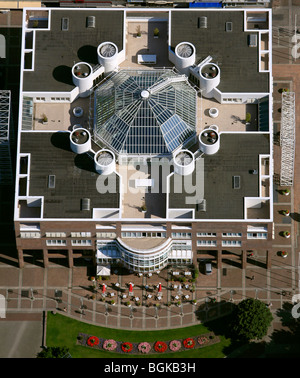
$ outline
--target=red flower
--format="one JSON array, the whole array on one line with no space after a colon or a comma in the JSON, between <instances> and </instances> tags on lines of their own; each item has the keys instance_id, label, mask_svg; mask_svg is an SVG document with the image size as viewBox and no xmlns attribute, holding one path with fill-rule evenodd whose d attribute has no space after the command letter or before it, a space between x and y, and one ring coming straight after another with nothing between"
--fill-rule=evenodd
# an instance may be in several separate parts
<instances>
[{"instance_id":1,"label":"red flower","mask_svg":"<svg viewBox=\"0 0 300 378\"><path fill-rule=\"evenodd\" d=\"M189 349L194 347L195 346L195 342L192 338L188 338L184 340L183 343L185 348L189 348Z\"/></svg>"},{"instance_id":2,"label":"red flower","mask_svg":"<svg viewBox=\"0 0 300 378\"><path fill-rule=\"evenodd\" d=\"M128 353L132 351L133 347L133 345L129 342L124 342L123 344L122 342L121 348L123 352Z\"/></svg>"},{"instance_id":3,"label":"red flower","mask_svg":"<svg viewBox=\"0 0 300 378\"><path fill-rule=\"evenodd\" d=\"M94 336L90 336L87 341L87 343L88 345L93 347L94 346L99 344L99 338L98 338Z\"/></svg>"},{"instance_id":4,"label":"red flower","mask_svg":"<svg viewBox=\"0 0 300 378\"><path fill-rule=\"evenodd\" d=\"M160 352L161 353L166 351L167 349L167 344L161 341L157 341L154 346L154 348L156 352Z\"/></svg>"}]
</instances>

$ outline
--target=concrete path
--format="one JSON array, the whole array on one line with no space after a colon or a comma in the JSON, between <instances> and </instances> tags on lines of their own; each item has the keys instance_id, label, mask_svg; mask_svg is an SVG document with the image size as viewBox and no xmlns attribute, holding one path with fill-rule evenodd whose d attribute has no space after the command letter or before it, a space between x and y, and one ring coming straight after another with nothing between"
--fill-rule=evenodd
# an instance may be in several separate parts
<instances>
[{"instance_id":1,"label":"concrete path","mask_svg":"<svg viewBox=\"0 0 300 378\"><path fill-rule=\"evenodd\" d=\"M5 319L0 319L0 358L35 358L38 352L40 352L43 339L43 329L42 318L40 314L31 316L22 316L20 313L19 316L9 316ZM18 318L19 320L13 320ZM21 320L22 319L28 319L26 320Z\"/></svg>"}]
</instances>

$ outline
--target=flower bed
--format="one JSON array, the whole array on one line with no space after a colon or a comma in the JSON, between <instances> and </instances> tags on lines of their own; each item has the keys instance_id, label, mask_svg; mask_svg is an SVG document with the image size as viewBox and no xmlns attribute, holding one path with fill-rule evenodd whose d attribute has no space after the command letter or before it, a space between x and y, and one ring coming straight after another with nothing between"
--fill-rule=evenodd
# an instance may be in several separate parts
<instances>
[{"instance_id":1,"label":"flower bed","mask_svg":"<svg viewBox=\"0 0 300 378\"><path fill-rule=\"evenodd\" d=\"M142 342L138 344L138 348L139 352L140 352L144 354L145 354L149 353L152 347L151 346L148 342Z\"/></svg>"},{"instance_id":2,"label":"flower bed","mask_svg":"<svg viewBox=\"0 0 300 378\"><path fill-rule=\"evenodd\" d=\"M195 344L195 342L193 338L188 338L183 340L183 344L185 348L190 349L194 348Z\"/></svg>"},{"instance_id":3,"label":"flower bed","mask_svg":"<svg viewBox=\"0 0 300 378\"><path fill-rule=\"evenodd\" d=\"M103 349L110 351L114 351L117 347L117 343L116 341L112 339L107 339L109 340L105 340L103 344Z\"/></svg>"},{"instance_id":4,"label":"flower bed","mask_svg":"<svg viewBox=\"0 0 300 378\"><path fill-rule=\"evenodd\" d=\"M210 333L194 337L190 337L180 340L162 341L133 343L125 341L118 341L111 339L106 339L80 333L77 338L77 344L101 350L112 351L116 353L145 354L158 354L176 352L204 347L210 345L220 342L220 339L211 332Z\"/></svg>"},{"instance_id":5,"label":"flower bed","mask_svg":"<svg viewBox=\"0 0 300 378\"><path fill-rule=\"evenodd\" d=\"M130 353L133 349L133 344L129 342L125 342L123 343L122 343L121 347L122 351L126 353Z\"/></svg>"},{"instance_id":6,"label":"flower bed","mask_svg":"<svg viewBox=\"0 0 300 378\"><path fill-rule=\"evenodd\" d=\"M157 341L154 345L154 350L157 352L162 353L166 351L168 347L166 343L161 341Z\"/></svg>"},{"instance_id":7,"label":"flower bed","mask_svg":"<svg viewBox=\"0 0 300 378\"><path fill-rule=\"evenodd\" d=\"M180 350L182 346L182 345L181 341L177 340L173 340L169 342L169 348L170 350L175 352Z\"/></svg>"},{"instance_id":8,"label":"flower bed","mask_svg":"<svg viewBox=\"0 0 300 378\"><path fill-rule=\"evenodd\" d=\"M208 343L209 339L205 336L200 336L197 340L200 345L204 345L204 344Z\"/></svg>"},{"instance_id":9,"label":"flower bed","mask_svg":"<svg viewBox=\"0 0 300 378\"><path fill-rule=\"evenodd\" d=\"M87 344L92 347L99 344L99 338L95 336L90 336L87 340Z\"/></svg>"}]
</instances>

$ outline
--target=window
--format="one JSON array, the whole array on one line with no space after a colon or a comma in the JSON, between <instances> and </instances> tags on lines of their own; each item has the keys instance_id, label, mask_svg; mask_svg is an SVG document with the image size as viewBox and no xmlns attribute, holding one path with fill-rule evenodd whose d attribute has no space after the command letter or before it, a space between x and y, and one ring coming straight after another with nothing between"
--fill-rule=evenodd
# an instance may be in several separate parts
<instances>
[{"instance_id":1,"label":"window","mask_svg":"<svg viewBox=\"0 0 300 378\"><path fill-rule=\"evenodd\" d=\"M226 22L225 24L225 28L226 32L232 32L233 28L233 23L231 22Z\"/></svg>"},{"instance_id":2,"label":"window","mask_svg":"<svg viewBox=\"0 0 300 378\"><path fill-rule=\"evenodd\" d=\"M242 244L242 242L238 240L222 240L222 246L240 247Z\"/></svg>"},{"instance_id":3,"label":"window","mask_svg":"<svg viewBox=\"0 0 300 378\"><path fill-rule=\"evenodd\" d=\"M91 232L71 232L71 237L91 237Z\"/></svg>"},{"instance_id":4,"label":"window","mask_svg":"<svg viewBox=\"0 0 300 378\"><path fill-rule=\"evenodd\" d=\"M51 238L55 237L53 238L60 237L65 237L67 236L65 232L46 232L45 235L47 237L53 237Z\"/></svg>"},{"instance_id":5,"label":"window","mask_svg":"<svg viewBox=\"0 0 300 378\"><path fill-rule=\"evenodd\" d=\"M20 237L23 238L40 238L41 236L42 235L38 232L20 232Z\"/></svg>"},{"instance_id":6,"label":"window","mask_svg":"<svg viewBox=\"0 0 300 378\"><path fill-rule=\"evenodd\" d=\"M267 239L268 235L267 233L259 232L248 232L247 235L247 239L265 239L263 240Z\"/></svg>"},{"instance_id":7,"label":"window","mask_svg":"<svg viewBox=\"0 0 300 378\"><path fill-rule=\"evenodd\" d=\"M181 232L177 232L179 233L174 233L170 234L172 235L172 238L186 238L190 239L192 236L192 234L191 233L187 233L183 232L183 233Z\"/></svg>"},{"instance_id":8,"label":"window","mask_svg":"<svg viewBox=\"0 0 300 378\"><path fill-rule=\"evenodd\" d=\"M88 16L86 19L86 27L91 28L95 28L95 16Z\"/></svg>"},{"instance_id":9,"label":"window","mask_svg":"<svg viewBox=\"0 0 300 378\"><path fill-rule=\"evenodd\" d=\"M51 240L46 240L46 245L49 246L65 246L67 245L67 241L66 240L50 239Z\"/></svg>"},{"instance_id":10,"label":"window","mask_svg":"<svg viewBox=\"0 0 300 378\"><path fill-rule=\"evenodd\" d=\"M69 29L69 18L62 18L61 23L61 30L64 31L68 31Z\"/></svg>"},{"instance_id":11,"label":"window","mask_svg":"<svg viewBox=\"0 0 300 378\"><path fill-rule=\"evenodd\" d=\"M92 246L92 240L84 239L86 240L78 240L74 239L76 240L71 240L71 245L74 246Z\"/></svg>"},{"instance_id":12,"label":"window","mask_svg":"<svg viewBox=\"0 0 300 378\"><path fill-rule=\"evenodd\" d=\"M48 178L48 188L55 188L55 180L56 176L54 175L49 175Z\"/></svg>"},{"instance_id":13,"label":"window","mask_svg":"<svg viewBox=\"0 0 300 378\"><path fill-rule=\"evenodd\" d=\"M236 233L228 232L226 233L222 233L222 236L225 237L241 237L242 235L242 233Z\"/></svg>"},{"instance_id":14,"label":"window","mask_svg":"<svg viewBox=\"0 0 300 378\"><path fill-rule=\"evenodd\" d=\"M197 240L197 246L202 246L213 247L217 246L217 241L215 240Z\"/></svg>"},{"instance_id":15,"label":"window","mask_svg":"<svg viewBox=\"0 0 300 378\"><path fill-rule=\"evenodd\" d=\"M164 232L122 232L121 235L122 238L140 238L144 237L159 238L164 238L166 237L166 233Z\"/></svg>"},{"instance_id":16,"label":"window","mask_svg":"<svg viewBox=\"0 0 300 378\"><path fill-rule=\"evenodd\" d=\"M216 233L212 232L197 232L197 237L216 237Z\"/></svg>"},{"instance_id":17,"label":"window","mask_svg":"<svg viewBox=\"0 0 300 378\"><path fill-rule=\"evenodd\" d=\"M99 238L116 238L116 233L112 232L98 232L97 234L96 232L96 237Z\"/></svg>"}]
</instances>

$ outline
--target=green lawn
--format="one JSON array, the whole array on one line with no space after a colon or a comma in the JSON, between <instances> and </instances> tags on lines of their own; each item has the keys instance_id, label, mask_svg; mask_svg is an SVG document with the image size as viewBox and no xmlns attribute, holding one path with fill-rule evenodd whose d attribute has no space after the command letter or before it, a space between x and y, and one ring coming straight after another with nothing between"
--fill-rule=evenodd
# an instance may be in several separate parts
<instances>
[{"instance_id":1,"label":"green lawn","mask_svg":"<svg viewBox=\"0 0 300 378\"><path fill-rule=\"evenodd\" d=\"M46 346L67 346L73 358L133 358L222 358L226 356L225 351L230 351L232 346L230 338L224 336L218 332L221 342L209 346L188 351L167 353L160 355L128 355L99 350L94 350L90 348L76 345L78 333L84 333L97 336L103 338L111 338L119 341L140 342L144 341L153 342L158 340L167 341L174 339L181 339L198 335L214 331L214 325L217 322L212 322L206 325L202 324L183 328L167 330L149 331L135 331L123 330L100 327L92 325L72 319L60 314L47 313L47 325ZM225 321L223 317L216 328L219 329L221 323Z\"/></svg>"}]
</instances>

